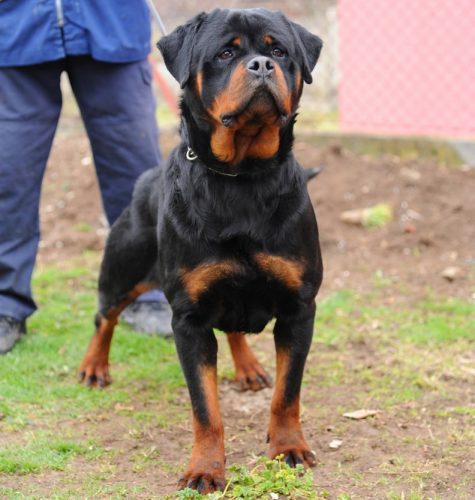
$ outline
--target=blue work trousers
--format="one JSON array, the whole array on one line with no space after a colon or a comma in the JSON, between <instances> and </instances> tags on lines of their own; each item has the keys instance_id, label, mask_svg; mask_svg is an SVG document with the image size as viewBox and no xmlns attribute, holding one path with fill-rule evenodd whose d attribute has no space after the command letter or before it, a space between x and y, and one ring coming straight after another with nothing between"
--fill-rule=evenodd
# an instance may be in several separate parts
<instances>
[{"instance_id":1,"label":"blue work trousers","mask_svg":"<svg viewBox=\"0 0 475 500\"><path fill-rule=\"evenodd\" d=\"M151 69L147 60L129 63L109 63L97 61L88 56L76 56L42 64L18 67L0 67L0 314L23 320L36 310L30 283L39 241L39 203L42 180L62 105L60 78L62 71L67 73L90 140L105 212L111 225L130 201L134 184L140 173L161 163L154 100L151 84Z\"/></svg>"}]
</instances>

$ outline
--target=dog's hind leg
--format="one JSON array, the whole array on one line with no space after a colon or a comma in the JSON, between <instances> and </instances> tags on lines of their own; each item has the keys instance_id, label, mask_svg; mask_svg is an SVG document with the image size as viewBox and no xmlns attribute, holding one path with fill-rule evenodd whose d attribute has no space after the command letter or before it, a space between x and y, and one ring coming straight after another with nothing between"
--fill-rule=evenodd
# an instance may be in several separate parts
<instances>
[{"instance_id":1,"label":"dog's hind leg","mask_svg":"<svg viewBox=\"0 0 475 500\"><path fill-rule=\"evenodd\" d=\"M99 282L99 310L95 319L96 329L80 367L80 381L91 387L96 386L103 387L111 383L109 371L109 350L115 326L123 309L132 302L141 294L158 286L149 279L151 270L156 260L156 245L155 226L145 226L141 224L137 217L132 217L130 209L126 209L121 216L113 226L107 242L104 258L101 267Z\"/></svg>"},{"instance_id":2,"label":"dog's hind leg","mask_svg":"<svg viewBox=\"0 0 475 500\"><path fill-rule=\"evenodd\" d=\"M241 390L244 391L248 390L257 391L272 386L272 381L270 376L266 372L257 359L247 342L244 333L228 333L227 337L235 367L235 379L238 383Z\"/></svg>"},{"instance_id":3,"label":"dog's hind leg","mask_svg":"<svg viewBox=\"0 0 475 500\"><path fill-rule=\"evenodd\" d=\"M79 373L81 382L85 382L87 386L92 387L96 386L105 387L111 383L111 379L109 371L109 355L110 347L115 327L118 321L118 318L123 309L132 302L140 295L146 291L155 288L155 284L140 283L122 300L116 306L109 309L103 314L97 313L95 321L96 327L95 333L91 339L86 353L81 363Z\"/></svg>"}]
</instances>

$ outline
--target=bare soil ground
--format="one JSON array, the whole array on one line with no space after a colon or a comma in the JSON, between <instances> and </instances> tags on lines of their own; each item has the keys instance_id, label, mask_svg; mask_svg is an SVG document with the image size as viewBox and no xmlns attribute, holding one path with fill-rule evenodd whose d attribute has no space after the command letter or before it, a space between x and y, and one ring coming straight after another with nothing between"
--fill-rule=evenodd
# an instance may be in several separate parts
<instances>
[{"instance_id":1,"label":"bare soil ground","mask_svg":"<svg viewBox=\"0 0 475 500\"><path fill-rule=\"evenodd\" d=\"M322 150L315 148L309 137L296 141L295 151L303 166L325 165L325 170L308 186L318 217L325 269L321 297L328 297L340 290L352 290L364 295L377 289L382 307L404 307L432 294L472 301L475 297L475 170L450 168L395 158L374 159L358 157L336 146ZM375 369L374 378L378 379L378 365L397 366L403 354L398 345L387 345L384 350L375 349L372 339L381 334L376 326L359 325L354 339L342 348L316 340L310 356L303 396L303 421L307 436L317 452L318 464L315 474L316 490L334 499L344 493L350 498L386 498L391 491L396 495L418 493L414 498L469 498L475 487L473 476L474 456L468 437L470 419L465 413L446 410L461 404L474 408L473 373L455 375L440 363L431 364L431 353L427 352L427 366L422 351L416 356L414 369L431 378L438 371L436 389L424 391L419 398L399 401L373 417L358 422L342 418L343 411L377 405L379 400L367 392L367 370ZM141 486L140 499L173 492L176 479L186 460L191 439L187 397L183 389L169 405L182 417L166 428L157 425L140 428L130 422L129 411L141 410L142 403L132 401L129 408L115 408L113 412L84 421L64 423L66 427L85 437L95 437L111 453L110 468L95 471L105 482ZM64 266L87 251L101 251L107 231L104 221L88 143L83 133L57 137L45 179L41 209L43 237L38 258L39 264ZM225 379L220 390L226 432L228 463L253 463L254 454L265 453L265 430L271 390L254 393L237 393ZM68 473L52 472L27 476L24 480L45 493L61 485L80 490L85 477L97 468L95 463L77 459ZM367 207L381 202L390 203L395 219L384 228L366 229L341 222L340 215L344 210ZM273 365L273 343L270 334L252 339L260 358L267 367ZM175 131L162 134L163 149L168 152L176 140ZM149 411L168 411L158 398L145 404ZM446 267L457 267L453 281L441 275ZM132 467L131 457L145 456L142 468ZM329 442L337 438L344 442L339 449L330 449ZM461 363L475 361L474 351L465 353ZM18 477L7 478L5 486L18 487ZM147 454L153 459L153 467L146 462ZM390 286L379 286L386 279ZM444 389L437 391L439 381Z\"/></svg>"}]
</instances>

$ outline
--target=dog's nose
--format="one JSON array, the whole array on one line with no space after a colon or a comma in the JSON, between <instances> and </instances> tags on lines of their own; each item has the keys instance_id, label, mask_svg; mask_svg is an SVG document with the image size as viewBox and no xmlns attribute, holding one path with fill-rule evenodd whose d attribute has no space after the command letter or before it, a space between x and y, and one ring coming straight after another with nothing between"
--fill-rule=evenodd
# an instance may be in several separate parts
<instances>
[{"instance_id":1,"label":"dog's nose","mask_svg":"<svg viewBox=\"0 0 475 500\"><path fill-rule=\"evenodd\" d=\"M274 71L274 65L273 61L269 58L264 56L258 56L249 61L247 65L247 69L249 72L257 77L267 77L271 75Z\"/></svg>"}]
</instances>

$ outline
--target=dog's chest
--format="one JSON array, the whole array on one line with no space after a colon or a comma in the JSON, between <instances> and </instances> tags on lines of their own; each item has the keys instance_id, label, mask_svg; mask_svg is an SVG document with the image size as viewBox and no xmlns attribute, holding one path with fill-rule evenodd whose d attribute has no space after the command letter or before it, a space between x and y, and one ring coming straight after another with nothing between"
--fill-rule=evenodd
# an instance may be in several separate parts
<instances>
[{"instance_id":1,"label":"dog's chest","mask_svg":"<svg viewBox=\"0 0 475 500\"><path fill-rule=\"evenodd\" d=\"M304 265L300 260L257 251L244 261L231 258L201 264L191 269L181 269L180 278L191 303L199 314L215 318L217 327L227 331L260 331L275 314L284 301L287 307L298 298L303 284Z\"/></svg>"},{"instance_id":2,"label":"dog's chest","mask_svg":"<svg viewBox=\"0 0 475 500\"><path fill-rule=\"evenodd\" d=\"M290 291L297 291L302 285L304 266L301 261L257 251L249 260L244 261L231 258L223 259L218 261L202 263L190 269L180 269L180 278L191 301L196 302L200 300L202 296L210 293L215 288L221 286L233 287L238 290L252 283L275 285L282 287Z\"/></svg>"}]
</instances>

